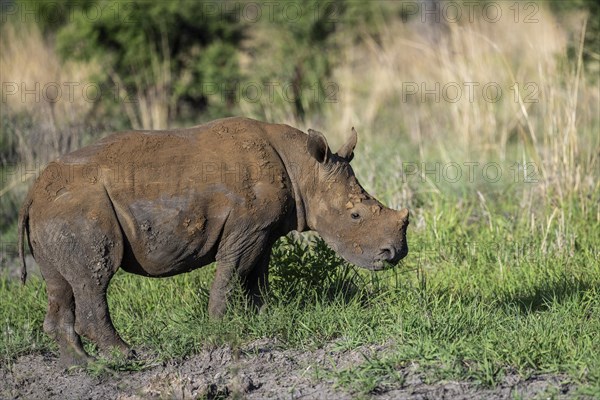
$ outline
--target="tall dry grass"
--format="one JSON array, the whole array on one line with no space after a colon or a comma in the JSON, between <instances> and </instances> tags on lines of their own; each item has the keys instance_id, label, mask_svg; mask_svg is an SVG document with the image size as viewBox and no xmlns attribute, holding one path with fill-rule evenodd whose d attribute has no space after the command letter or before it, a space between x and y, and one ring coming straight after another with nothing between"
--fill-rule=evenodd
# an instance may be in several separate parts
<instances>
[{"instance_id":1,"label":"tall dry grass","mask_svg":"<svg viewBox=\"0 0 600 400\"><path fill-rule=\"evenodd\" d=\"M93 76L99 72L99 67L91 63L62 62L34 24L18 24L7 23L2 26L0 38L0 62L1 80L3 87L2 116L5 123L3 135L10 135L12 140L16 138L17 150L22 162L31 165L34 161L42 163L81 146L82 140L89 126L88 118L94 107L94 102L82 94L82 85L93 81ZM69 82L73 84L73 96L69 95Z\"/></svg>"},{"instance_id":2,"label":"tall dry grass","mask_svg":"<svg viewBox=\"0 0 600 400\"><path fill-rule=\"evenodd\" d=\"M324 120L329 131L345 134L354 125L364 136L374 140L382 133L396 137L400 154L403 143L417 149L420 161L481 161L530 162L536 166L540 179L528 201L529 208L541 200L560 203L572 195L586 196L591 193L598 194L600 103L599 79L586 75L582 62L582 40L586 27L586 15L576 15L571 19L576 22L568 27L556 20L553 14L542 7L537 15L538 23L514 22L513 18L504 18L493 24L481 19L446 25L439 36L424 35L420 21L405 24L398 20L381 24L377 38L364 32L361 45L343 44L343 59L334 74L334 80L339 83L340 92L336 103L326 105ZM496 99L492 90L485 99L482 89L487 84L499 85L503 95ZM439 101L422 91L422 87L440 93ZM473 83L473 98L468 95L467 82ZM457 98L452 88L463 87L462 95ZM418 85L418 93L410 96L411 85ZM569 55L569 45L577 50L576 56ZM449 85L445 98L443 85Z\"/></svg>"},{"instance_id":3,"label":"tall dry grass","mask_svg":"<svg viewBox=\"0 0 600 400\"><path fill-rule=\"evenodd\" d=\"M239 108L244 115L265 117L275 122L283 122L303 128L318 128L328 134L334 147L342 142L352 126L356 126L363 143L392 137L398 150L398 159L391 160L393 169L407 157L411 161L496 161L534 163L542 179L527 192L523 206L531 208L540 201L559 204L573 195L598 194L600 80L587 76L581 60L581 40L585 30L585 15L574 15L569 26L541 6L535 23L516 22L508 16L493 24L480 19L445 24L438 35L423 34L428 28L418 21L405 23L398 19L381 19L377 29L346 26L336 38L341 57L331 79L339 89L333 102L324 102L321 112L307 115L305 122L294 120L291 104L253 103L241 96ZM92 81L95 74L106 71L119 89L120 99L133 98L134 102L120 101L118 105L134 129L164 129L171 123L173 104L168 43L158 44L150 76L137 76L134 87L125 87L122 78L112 71L109 60L87 63L61 62L34 25L18 26L6 24L2 27L0 60L1 82L15 82L31 89L36 83ZM55 101L42 96L39 101L19 96L8 96L2 108L18 142L19 152L24 163L44 162L80 145L94 104L80 95L70 102L65 96ZM483 87L490 84L500 87L503 95L493 101L485 101ZM412 194L403 188L397 203L405 202ZM437 91L438 100L424 93L423 89ZM473 88L473 97L468 96L468 84ZM578 49L574 56L568 52L570 47ZM462 90L456 98L455 88ZM408 93L416 87L417 94Z\"/></svg>"},{"instance_id":4,"label":"tall dry grass","mask_svg":"<svg viewBox=\"0 0 600 400\"><path fill-rule=\"evenodd\" d=\"M83 137L91 122L91 112L107 97L113 98L133 129L163 129L167 127L174 106L171 95L172 83L168 46L166 42L161 44L152 57L152 68L148 74L134 74L134 85L124 85L124 79L115 72L110 59L79 62L61 60L50 41L43 37L36 24L9 23L3 24L0 39L0 69L6 96L2 112L11 122L18 140L19 154L22 160L29 162L35 160L43 162L81 146ZM101 86L106 73L112 81L112 87L108 88Z\"/></svg>"}]
</instances>

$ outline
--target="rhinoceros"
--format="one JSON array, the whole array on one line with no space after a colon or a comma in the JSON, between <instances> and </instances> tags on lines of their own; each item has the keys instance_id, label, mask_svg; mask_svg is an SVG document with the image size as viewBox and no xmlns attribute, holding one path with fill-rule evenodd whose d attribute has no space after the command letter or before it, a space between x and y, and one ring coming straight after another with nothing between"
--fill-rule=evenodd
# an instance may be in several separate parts
<instances>
[{"instance_id":1,"label":"rhinoceros","mask_svg":"<svg viewBox=\"0 0 600 400\"><path fill-rule=\"evenodd\" d=\"M209 316L222 317L234 282L238 280L251 301L259 307L268 282L268 267L272 246L278 238L292 231L314 230L345 260L361 267L377 271L407 255L406 231L409 222L407 209L393 210L384 206L361 187L350 165L357 139L354 127L349 139L336 153L332 153L323 134L312 129L305 133L287 125L267 123L235 116L191 128L159 131L131 131L115 133L91 145L60 157L44 169L28 193L19 215L18 232L23 283L26 278L24 236L46 282L48 308L42 329L59 344L61 361L67 365L85 363L91 359L82 346L80 334L95 343L102 352L117 349L128 354L129 348L116 331L110 318L106 295L109 282L118 269L150 277L165 277L187 272L216 261L217 266L209 297Z\"/></svg>"}]
</instances>

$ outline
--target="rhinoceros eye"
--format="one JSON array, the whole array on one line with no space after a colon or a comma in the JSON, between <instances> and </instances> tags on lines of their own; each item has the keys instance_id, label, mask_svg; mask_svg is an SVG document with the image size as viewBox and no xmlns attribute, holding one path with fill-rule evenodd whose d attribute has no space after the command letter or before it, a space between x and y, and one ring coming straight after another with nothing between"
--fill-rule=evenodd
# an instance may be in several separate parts
<instances>
[{"instance_id":1,"label":"rhinoceros eye","mask_svg":"<svg viewBox=\"0 0 600 400\"><path fill-rule=\"evenodd\" d=\"M360 214L357 212L352 212L351 214L351 218L354 220L356 220L360 219Z\"/></svg>"}]
</instances>

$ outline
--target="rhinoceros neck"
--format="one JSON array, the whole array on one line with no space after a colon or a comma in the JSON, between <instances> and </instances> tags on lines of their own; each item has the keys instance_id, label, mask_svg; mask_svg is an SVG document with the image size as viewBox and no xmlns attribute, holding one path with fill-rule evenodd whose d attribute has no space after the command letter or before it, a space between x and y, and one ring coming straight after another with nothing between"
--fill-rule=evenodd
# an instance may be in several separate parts
<instances>
[{"instance_id":1,"label":"rhinoceros neck","mask_svg":"<svg viewBox=\"0 0 600 400\"><path fill-rule=\"evenodd\" d=\"M283 129L270 130L271 142L276 150L285 166L287 172L292 184L296 206L297 226L296 231L302 232L310 229L307 219L308 218L307 201L310 190L309 182L313 181L314 166L315 162L310 156L306 149L307 134L285 125Z\"/></svg>"}]
</instances>

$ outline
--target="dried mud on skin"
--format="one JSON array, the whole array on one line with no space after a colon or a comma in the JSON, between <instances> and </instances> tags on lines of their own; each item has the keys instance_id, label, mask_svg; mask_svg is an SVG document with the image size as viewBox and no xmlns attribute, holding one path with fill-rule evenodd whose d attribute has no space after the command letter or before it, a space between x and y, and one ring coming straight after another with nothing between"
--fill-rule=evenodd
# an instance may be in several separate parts
<instances>
[{"instance_id":1,"label":"dried mud on skin","mask_svg":"<svg viewBox=\"0 0 600 400\"><path fill-rule=\"evenodd\" d=\"M346 369L364 362L365 356L382 355L389 351L389 346L372 346L343 351L333 351L334 343L316 351L281 350L275 341L259 340L235 350L225 347L207 350L183 360L161 364L139 372L109 372L95 377L81 370L68 372L59 367L54 354L33 354L20 357L11 364L0 367L0 399L116 399L120 400L221 398L252 399L343 399L365 398L388 399L512 399L516 395L527 398L581 399L574 393L576 388L565 377L549 375L538 376L524 380L516 375L509 375L494 389L482 388L473 382L459 381L430 382L416 365L409 365L399 371L404 377L403 382L393 383L367 394L349 391L336 385L330 371Z\"/></svg>"}]
</instances>

